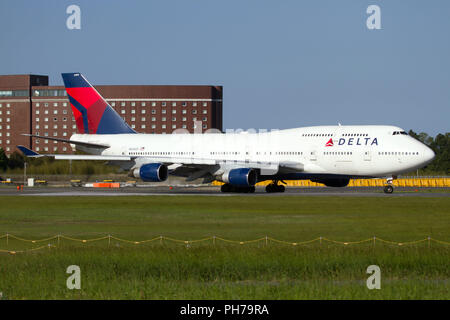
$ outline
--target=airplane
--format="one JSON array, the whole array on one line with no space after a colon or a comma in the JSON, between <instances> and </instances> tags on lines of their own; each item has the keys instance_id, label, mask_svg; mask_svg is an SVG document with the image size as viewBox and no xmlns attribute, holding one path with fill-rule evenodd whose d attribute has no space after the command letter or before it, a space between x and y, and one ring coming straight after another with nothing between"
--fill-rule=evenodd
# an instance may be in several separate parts
<instances>
[{"instance_id":1,"label":"airplane","mask_svg":"<svg viewBox=\"0 0 450 320\"><path fill-rule=\"evenodd\" d=\"M202 178L204 183L209 183L215 180L225 183L221 186L221 192L255 192L255 184L262 181L271 181L264 190L269 193L286 191L283 184L287 180L309 179L329 187L346 187L351 179L362 178L386 178L384 193L394 192L392 182L399 174L409 172L425 166L433 160L435 155L432 149L408 135L404 130L396 126L380 125L349 125L315 126L260 132L211 133L157 134L141 134L132 129L125 121L106 101L81 73L63 73L62 76L78 131L68 139L36 135L24 134L32 137L68 143L87 154L39 154L23 146L17 146L27 157L53 157L57 160L100 160L115 165L146 182L164 182L170 175L185 177L187 182Z\"/></svg>"}]
</instances>

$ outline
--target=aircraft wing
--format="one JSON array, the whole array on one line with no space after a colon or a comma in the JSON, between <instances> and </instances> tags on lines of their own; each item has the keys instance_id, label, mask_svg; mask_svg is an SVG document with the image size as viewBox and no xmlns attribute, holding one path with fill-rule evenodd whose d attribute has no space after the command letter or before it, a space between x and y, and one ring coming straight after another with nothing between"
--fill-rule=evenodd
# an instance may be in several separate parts
<instances>
[{"instance_id":1,"label":"aircraft wing","mask_svg":"<svg viewBox=\"0 0 450 320\"><path fill-rule=\"evenodd\" d=\"M36 138L51 140L61 142L78 145L91 148L104 149L108 148L111 146L104 144L90 143L86 142L78 141L67 139L57 138L45 136L36 135L28 134L22 134L22 135L31 137Z\"/></svg>"},{"instance_id":2,"label":"aircraft wing","mask_svg":"<svg viewBox=\"0 0 450 320\"><path fill-rule=\"evenodd\" d=\"M53 157L57 160L94 160L115 161L130 161L132 158L129 156L120 156L98 155L87 155L65 154L40 154L24 146L20 145L16 147L23 152L25 156L32 158L45 157Z\"/></svg>"}]
</instances>

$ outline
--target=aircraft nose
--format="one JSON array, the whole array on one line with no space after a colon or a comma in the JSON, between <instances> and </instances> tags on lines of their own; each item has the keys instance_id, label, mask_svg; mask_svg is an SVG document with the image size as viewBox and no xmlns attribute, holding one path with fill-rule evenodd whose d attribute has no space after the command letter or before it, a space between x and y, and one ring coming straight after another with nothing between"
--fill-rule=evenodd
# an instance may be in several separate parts
<instances>
[{"instance_id":1,"label":"aircraft nose","mask_svg":"<svg viewBox=\"0 0 450 320\"><path fill-rule=\"evenodd\" d=\"M426 163L430 163L435 157L435 155L434 151L430 148L426 146L424 146L422 153L424 162Z\"/></svg>"}]
</instances>

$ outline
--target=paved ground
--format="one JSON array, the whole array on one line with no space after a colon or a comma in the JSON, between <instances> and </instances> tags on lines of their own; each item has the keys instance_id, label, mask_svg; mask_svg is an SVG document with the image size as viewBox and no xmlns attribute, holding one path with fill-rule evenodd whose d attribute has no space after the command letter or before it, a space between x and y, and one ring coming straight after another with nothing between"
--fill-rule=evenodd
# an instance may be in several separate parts
<instances>
[{"instance_id":1,"label":"paved ground","mask_svg":"<svg viewBox=\"0 0 450 320\"><path fill-rule=\"evenodd\" d=\"M190 186L186 187L180 186L174 186L171 190L169 186L139 186L137 187L127 187L119 189L108 189L73 187L25 187L22 191L18 191L15 187L0 187L0 196L4 195L13 196L107 196L127 196L138 195L142 196L159 195L191 195L214 196L279 196L283 195L290 196L353 196L386 197L450 197L450 192L449 188L413 188L397 187L393 194L384 194L381 187L357 187L335 188L328 188L320 187L310 188L288 187L284 193L266 193L263 187L257 187L256 192L252 194L240 193L220 193L220 187L206 186Z\"/></svg>"}]
</instances>

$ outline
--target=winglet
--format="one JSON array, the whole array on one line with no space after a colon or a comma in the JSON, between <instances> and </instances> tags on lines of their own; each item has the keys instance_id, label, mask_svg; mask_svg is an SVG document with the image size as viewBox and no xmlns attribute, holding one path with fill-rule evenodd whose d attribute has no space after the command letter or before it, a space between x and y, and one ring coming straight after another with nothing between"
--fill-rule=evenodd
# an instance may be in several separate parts
<instances>
[{"instance_id":1,"label":"winglet","mask_svg":"<svg viewBox=\"0 0 450 320\"><path fill-rule=\"evenodd\" d=\"M27 157L40 157L43 155L38 154L38 153L24 146L20 145L16 147Z\"/></svg>"}]
</instances>

